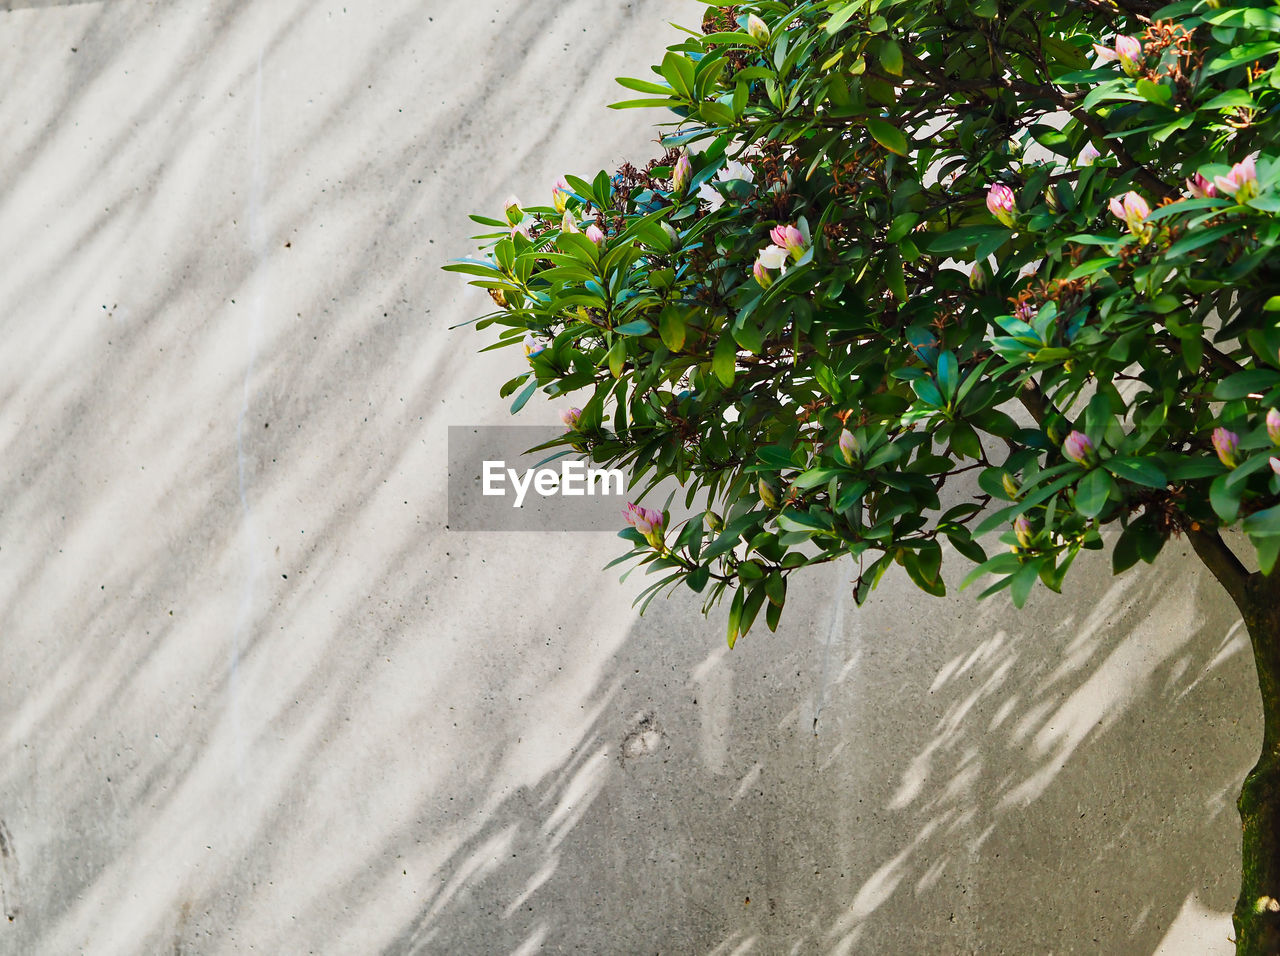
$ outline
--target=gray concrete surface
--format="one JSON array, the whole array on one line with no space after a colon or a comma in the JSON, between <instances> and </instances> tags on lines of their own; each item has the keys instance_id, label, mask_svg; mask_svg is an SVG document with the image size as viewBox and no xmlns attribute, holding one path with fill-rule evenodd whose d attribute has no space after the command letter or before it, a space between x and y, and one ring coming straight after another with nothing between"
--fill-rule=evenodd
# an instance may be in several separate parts
<instances>
[{"instance_id":1,"label":"gray concrete surface","mask_svg":"<svg viewBox=\"0 0 1280 956\"><path fill-rule=\"evenodd\" d=\"M683 596L635 618L628 604L640 586L597 571L617 550L609 535L452 534L444 530L446 426L508 421L495 386L510 375L508 356L476 356L477 335L448 329L484 304L438 265L469 250L466 213L544 192L563 170L589 171L650 149L642 115L609 113L613 75L639 72L670 38L664 19L696 20L689 0L346 0L106 0L84 3L0 2L0 303L0 651L0 953L226 953L1225 953L1238 867L1234 796L1260 737L1257 699L1236 614L1182 547L1155 566L1113 581L1102 558L1080 562L1067 596L1037 594L1021 615L1001 600L925 599L892 574L868 608L851 607L847 567L813 573L776 636L755 632L728 654L720 615L705 623ZM523 419L554 423L554 408L538 404Z\"/></svg>"}]
</instances>

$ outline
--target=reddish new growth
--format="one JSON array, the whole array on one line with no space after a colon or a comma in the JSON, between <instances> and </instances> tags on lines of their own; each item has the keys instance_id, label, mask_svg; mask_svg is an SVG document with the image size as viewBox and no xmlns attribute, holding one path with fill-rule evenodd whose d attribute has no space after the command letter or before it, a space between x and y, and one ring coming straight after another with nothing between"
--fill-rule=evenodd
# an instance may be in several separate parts
<instances>
[{"instance_id":1,"label":"reddish new growth","mask_svg":"<svg viewBox=\"0 0 1280 956\"><path fill-rule=\"evenodd\" d=\"M792 151L786 150L782 144L775 140L766 140L759 144L759 155L753 164L757 174L758 194L758 207L765 219L782 220L790 218L793 195L785 190L795 174L799 173L803 160ZM776 192L773 187L779 187Z\"/></svg>"},{"instance_id":2,"label":"reddish new growth","mask_svg":"<svg viewBox=\"0 0 1280 956\"><path fill-rule=\"evenodd\" d=\"M1143 33L1142 46L1148 62L1156 60L1157 68L1144 70L1146 78L1156 83L1165 77L1171 78L1180 96L1189 94L1191 87L1191 77L1203 62L1203 55L1193 47L1193 35L1183 27L1170 21L1156 21Z\"/></svg>"},{"instance_id":3,"label":"reddish new growth","mask_svg":"<svg viewBox=\"0 0 1280 956\"><path fill-rule=\"evenodd\" d=\"M729 32L738 30L736 6L731 5L715 7L708 7L701 24L701 28L704 35L708 35L720 32Z\"/></svg>"},{"instance_id":4,"label":"reddish new growth","mask_svg":"<svg viewBox=\"0 0 1280 956\"><path fill-rule=\"evenodd\" d=\"M1058 315L1063 315L1072 311L1083 303L1090 280L1086 277L1073 280L1056 279L1034 283L1008 300L1012 304L1014 315L1025 320L1034 315L1044 303L1052 301L1058 304Z\"/></svg>"},{"instance_id":5,"label":"reddish new growth","mask_svg":"<svg viewBox=\"0 0 1280 956\"><path fill-rule=\"evenodd\" d=\"M738 12L736 6L709 7L700 27L704 35L725 32L737 32L742 30L737 21ZM725 50L725 59L728 65L727 77L731 80L734 74L748 66L748 54L739 49L730 47ZM709 54L719 48L718 44L707 44L706 49Z\"/></svg>"},{"instance_id":6,"label":"reddish new growth","mask_svg":"<svg viewBox=\"0 0 1280 956\"><path fill-rule=\"evenodd\" d=\"M642 171L628 162L619 167L611 181L616 213L613 219L613 230L616 235L625 229L624 213L633 192L638 189L645 190L662 190L664 180L654 178L653 171L659 167L672 168L681 154L675 149L668 149L662 156L649 160ZM604 212L597 212L596 221L600 228L608 232Z\"/></svg>"}]
</instances>

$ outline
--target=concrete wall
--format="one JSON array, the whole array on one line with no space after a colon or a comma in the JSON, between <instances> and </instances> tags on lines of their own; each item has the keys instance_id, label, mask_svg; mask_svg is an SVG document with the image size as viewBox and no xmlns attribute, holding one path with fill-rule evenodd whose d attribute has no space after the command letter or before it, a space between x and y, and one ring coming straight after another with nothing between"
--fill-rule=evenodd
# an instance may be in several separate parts
<instances>
[{"instance_id":1,"label":"concrete wall","mask_svg":"<svg viewBox=\"0 0 1280 956\"><path fill-rule=\"evenodd\" d=\"M683 596L635 618L628 605L639 586L598 570L619 548L611 535L447 533L444 464L447 425L508 422L496 385L511 374L509 356L476 356L479 335L447 329L486 304L438 265L469 250L467 212L498 207L505 194L545 195L554 176L648 154L642 114L608 112L614 74L637 74L699 9L688 0L105 0L0 2L0 448L0 953L134 953L1224 953L1239 867L1234 797L1260 737L1257 697L1236 614L1181 546L1155 566L1112 581L1103 556L1081 562L1066 597L1038 593L1020 615L1003 600L925 599L892 574L867 609L852 608L846 566L804 578L779 634L755 633L726 653L722 611L706 623ZM554 423L554 408L539 404L521 418Z\"/></svg>"}]
</instances>

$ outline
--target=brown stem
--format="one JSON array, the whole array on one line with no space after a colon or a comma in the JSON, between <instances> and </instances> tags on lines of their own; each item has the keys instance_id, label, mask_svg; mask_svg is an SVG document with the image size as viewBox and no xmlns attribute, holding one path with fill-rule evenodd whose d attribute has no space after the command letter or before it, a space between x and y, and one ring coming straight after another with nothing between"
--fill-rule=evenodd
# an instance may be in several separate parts
<instances>
[{"instance_id":1,"label":"brown stem","mask_svg":"<svg viewBox=\"0 0 1280 956\"><path fill-rule=\"evenodd\" d=\"M1106 142L1106 147L1117 159L1121 167L1133 172L1135 181L1159 197L1166 198L1174 195L1174 190L1145 167L1136 161L1119 140L1105 140L1108 131L1097 119L1081 109L1074 107L1065 97L1060 99L1064 109L1068 111L1085 126L1099 143Z\"/></svg>"},{"instance_id":2,"label":"brown stem","mask_svg":"<svg viewBox=\"0 0 1280 956\"><path fill-rule=\"evenodd\" d=\"M1019 400L1037 423L1042 426L1049 416L1058 413L1056 409L1043 393L1034 379L1028 378L1017 396Z\"/></svg>"},{"instance_id":3,"label":"brown stem","mask_svg":"<svg viewBox=\"0 0 1280 956\"><path fill-rule=\"evenodd\" d=\"M1202 347L1205 357L1220 368L1229 372L1239 372L1245 370L1239 364L1207 342L1204 342Z\"/></svg>"}]
</instances>

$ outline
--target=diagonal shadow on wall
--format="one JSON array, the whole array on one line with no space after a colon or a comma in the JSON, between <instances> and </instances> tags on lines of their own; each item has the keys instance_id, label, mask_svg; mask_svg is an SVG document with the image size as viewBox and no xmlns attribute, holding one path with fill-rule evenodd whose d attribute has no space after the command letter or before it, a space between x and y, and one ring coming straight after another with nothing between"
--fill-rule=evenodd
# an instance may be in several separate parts
<instances>
[{"instance_id":1,"label":"diagonal shadow on wall","mask_svg":"<svg viewBox=\"0 0 1280 956\"><path fill-rule=\"evenodd\" d=\"M596 690L601 713L554 774L505 798L440 871L440 890L387 953L526 953L590 951L603 937L618 952L759 953L1156 952L1190 897L1220 915L1230 910L1237 887L1239 843L1234 798L1258 739L1256 691L1235 616L1193 558L1175 553L1117 580L1109 579L1104 558L1092 554L1071 576L1068 596L1036 595L1023 614L1012 613L1003 597L978 606L969 597L933 602L890 580L865 608L840 616L814 580L794 602L779 635L753 634L728 655L688 601L656 602L606 670L617 682Z\"/></svg>"}]
</instances>

